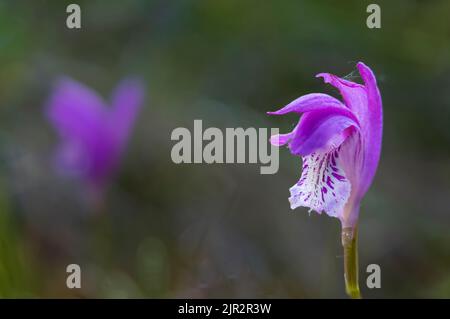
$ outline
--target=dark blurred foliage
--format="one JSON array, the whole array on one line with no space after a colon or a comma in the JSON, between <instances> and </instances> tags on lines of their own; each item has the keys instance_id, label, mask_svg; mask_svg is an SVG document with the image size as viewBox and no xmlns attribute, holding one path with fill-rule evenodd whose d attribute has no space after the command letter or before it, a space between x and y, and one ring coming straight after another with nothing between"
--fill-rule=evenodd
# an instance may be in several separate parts
<instances>
[{"instance_id":1,"label":"dark blurred foliage","mask_svg":"<svg viewBox=\"0 0 450 319\"><path fill-rule=\"evenodd\" d=\"M75 1L82 7L82 30L66 29L66 6L74 1L1 1L0 6L0 296L86 297L345 297L339 220L301 210L289 211L288 189L300 177L300 161L281 149L280 170L277 175L260 175L258 165L175 165L170 158L172 129L181 126L192 128L194 119L203 119L204 127L278 127L285 132L296 123L297 117L268 118L265 114L308 92L324 92L338 97L337 91L313 76L322 71L344 76L354 71L356 62L362 60L376 72L384 104L384 135L382 156L375 182L362 204L360 224L360 255L361 281L364 297L450 297L450 66L450 1L377 1L382 11L382 29L366 28L367 1L325 1L187 0ZM148 97L102 211L93 210L84 197L82 185L56 175L50 163L58 137L43 116L43 106L58 75L68 75L100 92L105 98L120 79L131 74L141 75L146 81ZM71 263L81 264L82 290L67 290L65 266ZM365 289L366 265L378 263L382 270L382 289Z\"/></svg>"}]
</instances>

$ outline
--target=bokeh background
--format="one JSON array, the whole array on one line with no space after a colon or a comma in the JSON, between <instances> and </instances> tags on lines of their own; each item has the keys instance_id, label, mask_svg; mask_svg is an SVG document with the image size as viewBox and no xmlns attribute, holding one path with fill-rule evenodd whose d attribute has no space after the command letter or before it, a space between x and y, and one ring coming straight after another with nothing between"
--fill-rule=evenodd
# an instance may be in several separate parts
<instances>
[{"instance_id":1,"label":"bokeh background","mask_svg":"<svg viewBox=\"0 0 450 319\"><path fill-rule=\"evenodd\" d=\"M367 1L332 1L182 0L76 1L82 8L82 30L66 29L66 6L73 1L0 1L0 297L162 297L345 298L339 221L324 215L308 214L306 209L289 210L288 190L300 177L300 160L280 149L280 171L275 175L260 175L257 164L173 164L170 157L172 129L182 126L192 129L194 119L202 119L204 127L277 127L286 132L296 124L296 116L269 118L264 112L277 108L306 93L323 92L338 97L338 91L314 78L315 73L330 72L343 76L351 74L360 60L372 67L378 78L384 104L384 135L382 155L377 176L362 205L360 223L360 260L362 293L365 298L450 298L450 42L449 1L381 1L382 29L367 29ZM104 212L97 212L86 199L84 187L78 181L58 176L50 162L59 138L42 112L56 78L65 74L93 88L106 98L119 80L131 74L144 78L147 96L119 168L106 194ZM82 270L82 289L69 290L66 286L66 265L78 263ZM370 290L365 285L367 264L380 264L383 288Z\"/></svg>"}]
</instances>

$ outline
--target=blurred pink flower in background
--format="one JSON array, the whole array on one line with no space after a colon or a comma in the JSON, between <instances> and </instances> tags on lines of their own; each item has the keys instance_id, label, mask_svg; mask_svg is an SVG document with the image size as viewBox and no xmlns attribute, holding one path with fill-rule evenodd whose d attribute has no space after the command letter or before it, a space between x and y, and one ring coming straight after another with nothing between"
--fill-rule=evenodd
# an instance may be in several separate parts
<instances>
[{"instance_id":1,"label":"blurred pink flower in background","mask_svg":"<svg viewBox=\"0 0 450 319\"><path fill-rule=\"evenodd\" d=\"M82 181L95 196L101 196L117 168L126 145L131 131L144 98L144 91L143 84L135 79L127 79L121 82L114 91L109 106L97 93L80 83L66 77L59 80L49 100L45 111L48 119L57 132L60 138L60 142L55 155L55 162L57 170L63 174L77 178Z\"/></svg>"}]
</instances>

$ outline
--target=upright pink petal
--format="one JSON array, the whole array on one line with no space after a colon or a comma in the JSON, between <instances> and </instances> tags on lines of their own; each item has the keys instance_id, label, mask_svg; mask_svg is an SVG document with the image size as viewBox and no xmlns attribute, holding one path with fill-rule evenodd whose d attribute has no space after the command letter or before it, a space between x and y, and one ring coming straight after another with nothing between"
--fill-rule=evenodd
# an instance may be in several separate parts
<instances>
[{"instance_id":1,"label":"upright pink petal","mask_svg":"<svg viewBox=\"0 0 450 319\"><path fill-rule=\"evenodd\" d=\"M363 85L340 78L335 75L327 73L320 73L315 77L320 77L324 79L324 82L332 85L338 89L343 99L346 106L354 112L358 119L363 120L367 111L367 106L366 91Z\"/></svg>"},{"instance_id":2,"label":"upright pink petal","mask_svg":"<svg viewBox=\"0 0 450 319\"><path fill-rule=\"evenodd\" d=\"M381 96L379 92L374 74L363 62L358 62L357 67L365 85L363 85L349 81L328 73L320 73L316 77L322 77L326 83L329 83L334 86L340 91L345 103L353 112L357 117L361 125L362 140L364 151L364 158L360 174L359 187L359 197L362 197L370 186L377 167L381 151L382 125L382 107Z\"/></svg>"},{"instance_id":3,"label":"upright pink petal","mask_svg":"<svg viewBox=\"0 0 450 319\"><path fill-rule=\"evenodd\" d=\"M362 177L361 192L363 194L367 191L371 184L377 168L380 157L382 140L383 118L382 104L381 95L378 88L376 79L371 69L361 62L358 62L357 66L365 85L367 104L363 134L364 138L365 159L364 161Z\"/></svg>"}]
</instances>

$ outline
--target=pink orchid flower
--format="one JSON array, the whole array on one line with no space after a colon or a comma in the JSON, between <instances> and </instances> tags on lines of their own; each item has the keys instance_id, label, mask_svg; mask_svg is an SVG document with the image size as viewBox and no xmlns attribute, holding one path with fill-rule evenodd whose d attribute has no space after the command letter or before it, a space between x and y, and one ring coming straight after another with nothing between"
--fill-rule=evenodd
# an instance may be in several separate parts
<instances>
[{"instance_id":1,"label":"pink orchid flower","mask_svg":"<svg viewBox=\"0 0 450 319\"><path fill-rule=\"evenodd\" d=\"M324 212L330 216L338 218L341 222L343 230L342 236L344 248L352 244L356 247L356 228L359 216L360 204L374 177L380 157L383 121L382 116L382 101L374 74L363 62L356 64L364 85L349 81L328 73L323 73L316 75L338 89L344 102L326 94L316 93L304 95L277 111L267 113L273 115L282 115L293 112L303 115L292 132L271 137L271 143L278 146L287 144L292 154L302 157L303 163L300 180L290 188L290 204L292 209L302 206L320 213ZM347 278L354 275L345 273Z\"/></svg>"},{"instance_id":2,"label":"pink orchid flower","mask_svg":"<svg viewBox=\"0 0 450 319\"><path fill-rule=\"evenodd\" d=\"M140 81L133 79L128 79L121 82L114 92L109 106L98 94L89 88L69 78L62 78L58 82L49 100L45 111L49 121L60 135L60 143L55 155L57 169L64 174L76 177L83 181L93 197L97 198L101 196L117 168L126 145L132 128L144 98L144 88Z\"/></svg>"}]
</instances>

